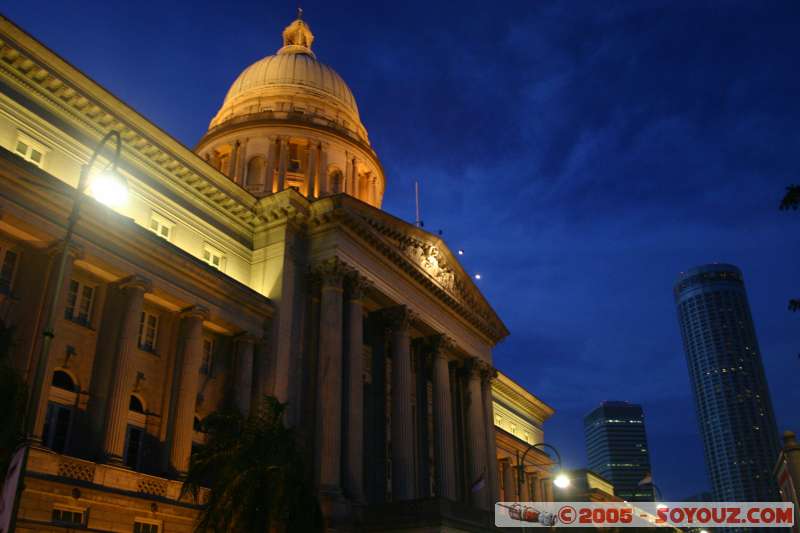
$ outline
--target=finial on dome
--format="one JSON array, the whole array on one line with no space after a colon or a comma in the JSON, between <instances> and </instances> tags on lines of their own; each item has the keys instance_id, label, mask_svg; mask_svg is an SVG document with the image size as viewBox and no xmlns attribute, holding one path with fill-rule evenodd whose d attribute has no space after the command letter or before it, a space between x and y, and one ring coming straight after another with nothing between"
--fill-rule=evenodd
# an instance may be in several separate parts
<instances>
[{"instance_id":1,"label":"finial on dome","mask_svg":"<svg viewBox=\"0 0 800 533\"><path fill-rule=\"evenodd\" d=\"M309 27L302 19L303 12L302 8L298 7L297 18L285 28L282 35L283 39L283 46L278 52L279 54L296 53L303 53L315 57L311 49L312 44L314 40L314 36Z\"/></svg>"}]
</instances>

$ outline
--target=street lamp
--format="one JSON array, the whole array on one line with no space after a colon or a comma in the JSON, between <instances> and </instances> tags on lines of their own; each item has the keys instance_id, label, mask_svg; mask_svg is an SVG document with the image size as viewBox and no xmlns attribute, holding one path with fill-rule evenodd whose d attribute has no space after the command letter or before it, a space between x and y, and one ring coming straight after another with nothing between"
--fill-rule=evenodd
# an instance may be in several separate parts
<instances>
[{"instance_id":1,"label":"street lamp","mask_svg":"<svg viewBox=\"0 0 800 533\"><path fill-rule=\"evenodd\" d=\"M556 448L546 443L541 442L541 443L530 444L522 456L517 466L518 470L517 483L517 494L522 495L522 487L525 469L525 464L524 462L527 455L532 449L541 447L551 449L556 457L556 463L558 466L559 471L552 483L556 486L556 487L564 489L570 485L570 479L562 470L562 463L560 454Z\"/></svg>"},{"instance_id":2,"label":"street lamp","mask_svg":"<svg viewBox=\"0 0 800 533\"><path fill-rule=\"evenodd\" d=\"M36 370L29 400L25 424L27 439L34 440L35 422L39 402L41 398L45 374L48 366L49 352L54 334L54 325L58 311L57 304L62 288L69 254L69 248L80 211L80 207L87 189L97 201L113 207L118 207L125 204L128 198L128 190L127 183L117 170L121 149L121 138L118 131L112 130L105 135L97 145L88 162L82 167L77 188L73 192L73 205L70 213L54 286L53 300L48 313L43 332L43 340L40 353L36 363ZM109 165L96 175L90 176L91 170L106 144L113 138L115 142L114 154Z\"/></svg>"}]
</instances>

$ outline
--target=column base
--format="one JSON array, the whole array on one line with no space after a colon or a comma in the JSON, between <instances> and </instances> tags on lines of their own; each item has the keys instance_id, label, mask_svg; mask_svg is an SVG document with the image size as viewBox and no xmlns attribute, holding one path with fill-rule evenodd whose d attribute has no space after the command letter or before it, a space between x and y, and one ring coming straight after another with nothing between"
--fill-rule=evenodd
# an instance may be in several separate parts
<instances>
[{"instance_id":1,"label":"column base","mask_svg":"<svg viewBox=\"0 0 800 533\"><path fill-rule=\"evenodd\" d=\"M343 494L340 487L320 487L320 507L325 520L326 529L341 527L349 518L351 506L350 502Z\"/></svg>"}]
</instances>

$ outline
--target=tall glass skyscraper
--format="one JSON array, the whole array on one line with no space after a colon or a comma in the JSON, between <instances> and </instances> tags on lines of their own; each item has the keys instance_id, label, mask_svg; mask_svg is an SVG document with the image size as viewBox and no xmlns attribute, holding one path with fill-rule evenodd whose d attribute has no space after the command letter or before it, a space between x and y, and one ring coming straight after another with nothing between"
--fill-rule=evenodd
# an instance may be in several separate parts
<instances>
[{"instance_id":1,"label":"tall glass skyscraper","mask_svg":"<svg viewBox=\"0 0 800 533\"><path fill-rule=\"evenodd\" d=\"M615 495L628 501L653 501L652 485L638 485L651 471L646 435L643 410L640 405L617 401L607 401L584 417L584 427L589 468L609 481L614 485Z\"/></svg>"},{"instance_id":2,"label":"tall glass skyscraper","mask_svg":"<svg viewBox=\"0 0 800 533\"><path fill-rule=\"evenodd\" d=\"M777 429L759 348L741 271L735 265L713 264L693 268L681 275L673 289L702 438L715 501L766 501L779 499L771 473L779 450Z\"/></svg>"}]
</instances>

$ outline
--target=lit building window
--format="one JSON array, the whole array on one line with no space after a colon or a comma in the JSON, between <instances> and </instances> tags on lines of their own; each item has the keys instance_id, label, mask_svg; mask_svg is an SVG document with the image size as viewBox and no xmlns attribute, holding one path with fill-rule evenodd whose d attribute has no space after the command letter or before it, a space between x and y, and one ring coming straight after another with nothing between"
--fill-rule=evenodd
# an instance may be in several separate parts
<instances>
[{"instance_id":1,"label":"lit building window","mask_svg":"<svg viewBox=\"0 0 800 533\"><path fill-rule=\"evenodd\" d=\"M43 145L24 133L18 131L17 141L15 147L15 153L19 156L28 161L41 168L44 162L44 157L49 150Z\"/></svg>"},{"instance_id":2,"label":"lit building window","mask_svg":"<svg viewBox=\"0 0 800 533\"><path fill-rule=\"evenodd\" d=\"M218 250L206 244L203 251L203 260L210 265L215 268L219 270L223 269L224 258L224 254Z\"/></svg>"},{"instance_id":3,"label":"lit building window","mask_svg":"<svg viewBox=\"0 0 800 533\"><path fill-rule=\"evenodd\" d=\"M93 300L95 292L95 288L77 280L73 279L70 281L65 310L65 318L74 322L84 325L88 325L90 321Z\"/></svg>"},{"instance_id":4,"label":"lit building window","mask_svg":"<svg viewBox=\"0 0 800 533\"><path fill-rule=\"evenodd\" d=\"M155 350L157 340L159 317L144 310L141 315L138 338L138 345L140 349L147 351L154 352Z\"/></svg>"},{"instance_id":5,"label":"lit building window","mask_svg":"<svg viewBox=\"0 0 800 533\"><path fill-rule=\"evenodd\" d=\"M174 223L171 222L164 217L156 213L152 213L150 221L149 229L159 236L170 242L173 233Z\"/></svg>"}]
</instances>

